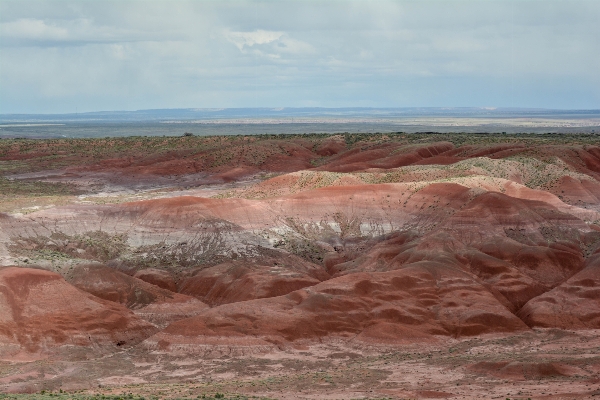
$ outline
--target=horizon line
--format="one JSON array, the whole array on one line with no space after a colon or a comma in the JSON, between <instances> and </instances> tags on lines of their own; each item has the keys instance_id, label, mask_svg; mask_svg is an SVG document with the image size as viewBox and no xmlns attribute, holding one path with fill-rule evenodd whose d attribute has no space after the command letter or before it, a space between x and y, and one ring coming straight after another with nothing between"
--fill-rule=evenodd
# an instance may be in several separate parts
<instances>
[{"instance_id":1,"label":"horizon line","mask_svg":"<svg viewBox=\"0 0 600 400\"><path fill-rule=\"evenodd\" d=\"M497 111L505 111L509 110L518 111L561 111L600 112L600 108L560 108L526 107L462 106L415 106L393 107L355 107L351 106L343 107L324 107L314 106L296 107L275 106L271 107L201 107L155 108L128 110L101 110L77 112L40 113L30 112L18 112L6 113L0 112L0 116L44 116L79 115L105 113L132 113L158 111L185 111L208 112L216 112L228 110L262 110L274 112L288 110L379 110L460 110Z\"/></svg>"}]
</instances>

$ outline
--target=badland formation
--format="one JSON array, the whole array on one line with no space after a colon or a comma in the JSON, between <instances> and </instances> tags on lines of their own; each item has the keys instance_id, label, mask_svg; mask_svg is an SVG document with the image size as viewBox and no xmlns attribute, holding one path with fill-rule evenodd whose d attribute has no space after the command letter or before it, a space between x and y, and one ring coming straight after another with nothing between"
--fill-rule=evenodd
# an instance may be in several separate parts
<instances>
[{"instance_id":1,"label":"badland formation","mask_svg":"<svg viewBox=\"0 0 600 400\"><path fill-rule=\"evenodd\" d=\"M0 139L0 190L0 392L90 396L103 395L172 398L221 397L330 398L586 398L600 393L600 152L598 135L412 134L372 134L125 138L44 140Z\"/></svg>"}]
</instances>

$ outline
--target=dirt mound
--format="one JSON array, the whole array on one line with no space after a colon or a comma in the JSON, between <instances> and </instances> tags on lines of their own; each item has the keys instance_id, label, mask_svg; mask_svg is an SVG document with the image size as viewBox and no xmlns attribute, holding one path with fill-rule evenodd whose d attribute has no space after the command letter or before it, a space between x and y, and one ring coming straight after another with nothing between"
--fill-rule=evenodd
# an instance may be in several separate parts
<instances>
[{"instance_id":1,"label":"dirt mound","mask_svg":"<svg viewBox=\"0 0 600 400\"><path fill-rule=\"evenodd\" d=\"M120 205L105 211L103 217L135 225L142 226L146 229L164 229L166 224L171 230L195 228L202 224L202 231L223 232L223 233L240 232L242 228L260 227L269 224L275 216L266 204L259 202L243 199L212 199L190 196L180 196L178 197L131 202Z\"/></svg>"},{"instance_id":2,"label":"dirt mound","mask_svg":"<svg viewBox=\"0 0 600 400\"><path fill-rule=\"evenodd\" d=\"M569 204L578 205L592 205L597 206L600 202L600 183L594 180L588 179L579 179L569 176L564 176L557 181L550 190L553 194L557 195L560 199Z\"/></svg>"},{"instance_id":3,"label":"dirt mound","mask_svg":"<svg viewBox=\"0 0 600 400\"><path fill-rule=\"evenodd\" d=\"M324 140L318 145L316 146L315 151L319 156L329 156L337 154L345 150L347 146L343 137L338 135L337 136L333 136Z\"/></svg>"},{"instance_id":4,"label":"dirt mound","mask_svg":"<svg viewBox=\"0 0 600 400\"><path fill-rule=\"evenodd\" d=\"M208 308L206 304L192 297L170 291L125 274L112 268L101 265L81 265L76 267L67 276L68 281L77 288L105 300L122 304L128 308L134 310L137 315L158 326L163 327L174 321L195 315Z\"/></svg>"},{"instance_id":5,"label":"dirt mound","mask_svg":"<svg viewBox=\"0 0 600 400\"><path fill-rule=\"evenodd\" d=\"M421 262L412 264L400 270L380 273L357 273L335 278L308 288L295 291L285 296L228 304L213 308L198 316L173 323L153 339L165 343L174 340L181 344L182 337L189 337L195 342L198 337L228 337L249 336L277 342L328 337L341 337L349 340L353 338L366 341L376 341L385 336L384 341L400 342L406 338L430 338L436 334L458 337L494 332L513 332L527 329L526 325L504 307L480 284L468 274L446 265L432 262Z\"/></svg>"},{"instance_id":6,"label":"dirt mound","mask_svg":"<svg viewBox=\"0 0 600 400\"><path fill-rule=\"evenodd\" d=\"M501 295L501 302L504 298L510 304L509 309L514 312L518 310L531 299L543 293L548 290L547 286L539 282L528 274L529 271L524 271L513 263L489 255L476 250L471 250L461 254L467 261L467 265L470 271L484 282L490 286L490 290Z\"/></svg>"},{"instance_id":7,"label":"dirt mound","mask_svg":"<svg viewBox=\"0 0 600 400\"><path fill-rule=\"evenodd\" d=\"M375 146L371 146L367 149L357 148L350 150L332 158L327 164L320 167L318 169L335 172L348 172L364 170L371 168L396 168L421 162L426 159L442 155L446 152L454 149L454 145L449 142L441 142L422 146L408 146L404 147L396 143L391 143Z\"/></svg>"},{"instance_id":8,"label":"dirt mound","mask_svg":"<svg viewBox=\"0 0 600 400\"><path fill-rule=\"evenodd\" d=\"M585 268L557 287L529 301L518 313L519 317L528 325L532 327L552 327L566 329L600 329L600 254L596 254L589 259Z\"/></svg>"},{"instance_id":9,"label":"dirt mound","mask_svg":"<svg viewBox=\"0 0 600 400\"><path fill-rule=\"evenodd\" d=\"M77 289L65 281L60 275L47 271L35 269L12 267L0 268L0 341L10 344L16 344L26 351L39 351L49 347L64 345L87 346L111 346L116 347L136 344L158 331L155 327L141 319L121 305L101 299Z\"/></svg>"},{"instance_id":10,"label":"dirt mound","mask_svg":"<svg viewBox=\"0 0 600 400\"><path fill-rule=\"evenodd\" d=\"M526 283L523 279L530 281L533 295L539 294L539 288L543 287L547 290L566 280L584 267L584 258L580 243L584 232L589 230L588 226L574 216L560 212L554 207L543 202L513 198L499 193L485 193L476 198L444 222L443 227L453 235L457 244L475 249L486 255L505 262L513 266L508 269L506 264L487 262L485 257L475 255L470 264L474 272L486 279L490 274L520 281L519 286ZM522 303L523 298L515 303Z\"/></svg>"},{"instance_id":11,"label":"dirt mound","mask_svg":"<svg viewBox=\"0 0 600 400\"><path fill-rule=\"evenodd\" d=\"M473 373L493 376L497 378L522 381L523 380L535 380L551 378L571 376L579 372L578 368L573 367L562 364L549 362L532 363L528 362L503 361L501 362L481 362L470 366L466 369Z\"/></svg>"},{"instance_id":12,"label":"dirt mound","mask_svg":"<svg viewBox=\"0 0 600 400\"><path fill-rule=\"evenodd\" d=\"M177 292L177 287L174 280L172 274L165 270L158 269L154 268L149 268L147 269L140 270L135 273L134 277L141 280L164 289L169 290L173 292Z\"/></svg>"},{"instance_id":13,"label":"dirt mound","mask_svg":"<svg viewBox=\"0 0 600 400\"><path fill-rule=\"evenodd\" d=\"M271 251L272 257L265 256L252 260L237 260L210 267L200 268L193 272L191 277L184 279L179 286L180 293L193 296L205 302L211 306L242 301L280 296L302 288L315 285L329 278L329 274L321 267L310 263L296 256L288 254Z\"/></svg>"},{"instance_id":14,"label":"dirt mound","mask_svg":"<svg viewBox=\"0 0 600 400\"><path fill-rule=\"evenodd\" d=\"M145 237L162 235L182 237L182 241L171 246L175 255L199 227L211 235L224 225L235 235L222 245L231 261L212 264L196 262L181 266L186 268L177 290L217 307L204 314L216 317L226 304L273 297L273 304L279 304L281 296L309 287L319 288L322 280L364 273L383 273L402 270L423 263L461 271L472 285L485 292L489 301L505 312L516 312L527 302L565 281L583 268L585 246L581 243L584 233L590 230L589 224L543 200L512 197L507 194L445 182L428 183L393 183L332 186L263 201L239 199L209 199L186 196L137 202L103 208L100 221L106 226L136 227ZM173 293L110 269L99 272L79 268L71 275L73 283L94 294L137 310L153 304L169 303ZM405 332L407 337L429 336L434 334L463 335L473 332L496 332L494 321L501 320L494 310L483 324L467 324L460 329L430 318L435 329L394 325L370 316L359 318L369 321L356 330L338 329L366 340L393 337L393 332ZM264 261L237 255L232 249L245 243L240 240L241 235L249 235L305 257L285 260L285 252L273 249L271 259ZM299 326L308 327L312 319L327 321L327 315L300 313ZM307 263L311 252L322 254L323 268ZM267 326L249 334L288 337L274 332ZM323 337L323 328L316 327L316 332L305 337ZM177 313L175 319L187 315L187 311ZM343 326L334 318L330 326ZM298 243L312 244L302 250ZM214 225L201 225L212 220ZM257 235L257 228L265 229Z\"/></svg>"},{"instance_id":15,"label":"dirt mound","mask_svg":"<svg viewBox=\"0 0 600 400\"><path fill-rule=\"evenodd\" d=\"M103 265L92 264L90 265L79 265L75 267L66 276L67 281L79 289L106 300L122 304L131 309L141 308L158 301L162 301L175 297L174 293L125 274L114 269Z\"/></svg>"},{"instance_id":16,"label":"dirt mound","mask_svg":"<svg viewBox=\"0 0 600 400\"><path fill-rule=\"evenodd\" d=\"M213 175L211 182L227 182L247 177L259 171L290 172L310 168L310 161L320 156L312 150L314 143L304 140L279 141L275 140L258 140L250 138L227 138L219 140L197 138L183 139L178 144L184 147L176 150L162 151L152 154L146 154L134 148L129 150L132 154L111 159L105 159L96 164L79 166L70 168L70 173L102 172L115 174L117 179L127 179L127 177L141 179L154 176L167 176L179 179L186 175L201 174L200 178L206 180L207 176ZM326 148L342 150L335 144L331 144ZM185 147L186 142L193 142L196 147L192 146Z\"/></svg>"},{"instance_id":17,"label":"dirt mound","mask_svg":"<svg viewBox=\"0 0 600 400\"><path fill-rule=\"evenodd\" d=\"M430 261L441 262L470 273L484 283L500 302L514 311L518 310L529 300L551 289L580 271L584 266L583 232L593 235L589 227L580 220L568 214L562 213L546 203L512 198L500 193L485 193L473 196L473 192L462 186L450 184L430 185L413 195L405 205L419 209L419 204L439 205L437 210L425 208L416 224L409 229L382 236L378 240L364 241L357 247L352 245L342 246L338 252L326 254L325 262L329 272L334 276L344 275L366 271L390 271L420 261Z\"/></svg>"}]
</instances>

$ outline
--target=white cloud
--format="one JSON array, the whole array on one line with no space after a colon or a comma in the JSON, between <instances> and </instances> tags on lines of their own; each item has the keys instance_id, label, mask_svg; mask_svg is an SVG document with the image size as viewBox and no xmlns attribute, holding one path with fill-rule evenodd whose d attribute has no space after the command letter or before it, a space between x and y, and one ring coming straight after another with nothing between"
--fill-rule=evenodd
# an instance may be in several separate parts
<instances>
[{"instance_id":1,"label":"white cloud","mask_svg":"<svg viewBox=\"0 0 600 400\"><path fill-rule=\"evenodd\" d=\"M279 41L278 45L276 49L283 53L296 54L296 55L303 54L308 54L316 52L314 47L308 43L303 41L290 38L284 35Z\"/></svg>"},{"instance_id":2,"label":"white cloud","mask_svg":"<svg viewBox=\"0 0 600 400\"><path fill-rule=\"evenodd\" d=\"M315 49L309 43L289 37L285 32L277 31L269 31L261 29L249 32L239 32L225 31L224 36L228 41L232 43L244 54L251 54L263 57L272 61L284 61L288 57L300 56L315 53Z\"/></svg>"},{"instance_id":3,"label":"white cloud","mask_svg":"<svg viewBox=\"0 0 600 400\"><path fill-rule=\"evenodd\" d=\"M27 18L0 24L0 35L6 39L19 39L42 40L64 40L69 38L69 33L67 29L54 25L48 25L45 21L37 19L27 19Z\"/></svg>"},{"instance_id":4,"label":"white cloud","mask_svg":"<svg viewBox=\"0 0 600 400\"><path fill-rule=\"evenodd\" d=\"M285 34L283 32L269 31L259 29L251 32L226 32L225 37L232 43L241 51L247 47L251 47L257 44L265 44L273 42L277 40Z\"/></svg>"},{"instance_id":5,"label":"white cloud","mask_svg":"<svg viewBox=\"0 0 600 400\"><path fill-rule=\"evenodd\" d=\"M182 40L183 35L175 29L166 29L158 30L150 25L140 27L129 24L118 26L111 24L104 24L96 22L93 18L83 18L50 20L31 18L21 18L15 20L0 23L0 33L3 45L18 46L45 46L54 45L58 46L77 45L83 45L91 43L115 43L149 41Z\"/></svg>"},{"instance_id":6,"label":"white cloud","mask_svg":"<svg viewBox=\"0 0 600 400\"><path fill-rule=\"evenodd\" d=\"M76 104L80 110L191 107L297 106L306 105L334 106L353 105L393 106L473 106L489 104L523 106L600 108L600 77L596 69L600 62L600 1L573 0L568 2L490 1L313 1L228 0L218 1L154 1L0 0L0 112L72 111Z\"/></svg>"}]
</instances>

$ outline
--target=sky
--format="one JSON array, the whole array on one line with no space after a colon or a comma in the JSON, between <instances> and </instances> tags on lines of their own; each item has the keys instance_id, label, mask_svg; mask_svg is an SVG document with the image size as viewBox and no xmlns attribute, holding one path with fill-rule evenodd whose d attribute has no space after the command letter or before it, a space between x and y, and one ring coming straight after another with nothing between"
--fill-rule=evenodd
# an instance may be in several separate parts
<instances>
[{"instance_id":1,"label":"sky","mask_svg":"<svg viewBox=\"0 0 600 400\"><path fill-rule=\"evenodd\" d=\"M0 113L52 113L169 108L281 107L525 107L567 109L600 109L600 1L534 1L530 0L426 1L133 1L0 0Z\"/></svg>"}]
</instances>

